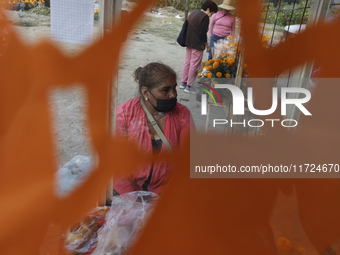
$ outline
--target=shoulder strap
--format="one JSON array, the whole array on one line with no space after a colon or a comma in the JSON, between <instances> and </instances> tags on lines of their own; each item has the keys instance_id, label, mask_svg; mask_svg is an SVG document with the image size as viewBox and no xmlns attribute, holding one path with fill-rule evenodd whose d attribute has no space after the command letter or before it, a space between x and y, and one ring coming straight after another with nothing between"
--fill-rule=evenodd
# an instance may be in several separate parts
<instances>
[{"instance_id":1,"label":"shoulder strap","mask_svg":"<svg viewBox=\"0 0 340 255\"><path fill-rule=\"evenodd\" d=\"M225 13L224 15L216 19L215 22L214 27L217 21L227 15Z\"/></svg>"},{"instance_id":2,"label":"shoulder strap","mask_svg":"<svg viewBox=\"0 0 340 255\"><path fill-rule=\"evenodd\" d=\"M224 15L216 19L215 24L216 22L216 21L224 17L225 16L227 15L225 13Z\"/></svg>"},{"instance_id":3,"label":"shoulder strap","mask_svg":"<svg viewBox=\"0 0 340 255\"><path fill-rule=\"evenodd\" d=\"M146 107L144 102L143 99L140 99L141 104L143 109L146 114L147 117L150 122L150 123L157 133L159 137L160 137L167 149L170 154L172 152L172 148L170 144L166 138L162 131L159 127L157 123Z\"/></svg>"}]
</instances>

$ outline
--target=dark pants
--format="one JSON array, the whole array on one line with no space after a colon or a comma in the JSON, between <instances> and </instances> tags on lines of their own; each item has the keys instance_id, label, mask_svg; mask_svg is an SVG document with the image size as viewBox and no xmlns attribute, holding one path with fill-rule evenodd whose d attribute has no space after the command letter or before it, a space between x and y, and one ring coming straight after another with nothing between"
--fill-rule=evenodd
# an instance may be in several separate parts
<instances>
[{"instance_id":1,"label":"dark pants","mask_svg":"<svg viewBox=\"0 0 340 255\"><path fill-rule=\"evenodd\" d=\"M212 59L213 55L212 56L214 49L214 43L220 39L224 39L226 37L220 37L214 34L213 33L210 41L210 49L211 47L209 54L208 60Z\"/></svg>"}]
</instances>

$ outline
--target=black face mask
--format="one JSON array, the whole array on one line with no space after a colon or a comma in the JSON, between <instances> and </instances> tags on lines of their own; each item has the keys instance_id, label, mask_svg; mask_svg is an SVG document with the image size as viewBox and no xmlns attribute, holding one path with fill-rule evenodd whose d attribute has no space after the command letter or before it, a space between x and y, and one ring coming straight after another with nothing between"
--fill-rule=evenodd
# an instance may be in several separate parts
<instances>
[{"instance_id":1,"label":"black face mask","mask_svg":"<svg viewBox=\"0 0 340 255\"><path fill-rule=\"evenodd\" d=\"M152 91L149 91L152 96L156 99L157 103L157 107L156 107L149 101L152 106L153 106L156 111L161 112L167 113L168 112L172 111L176 106L177 102L177 98L169 99L159 99L155 98L151 92Z\"/></svg>"}]
</instances>

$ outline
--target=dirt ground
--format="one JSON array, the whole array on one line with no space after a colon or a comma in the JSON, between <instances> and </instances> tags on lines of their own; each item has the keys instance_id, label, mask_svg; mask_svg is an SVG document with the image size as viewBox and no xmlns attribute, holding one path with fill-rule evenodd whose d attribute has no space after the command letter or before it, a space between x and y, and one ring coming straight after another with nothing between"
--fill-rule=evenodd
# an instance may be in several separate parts
<instances>
[{"instance_id":1,"label":"dirt ground","mask_svg":"<svg viewBox=\"0 0 340 255\"><path fill-rule=\"evenodd\" d=\"M141 66L142 67L151 62L162 62L172 67L176 72L178 76L177 82L180 83L182 68L185 56L185 49L177 44L176 39L182 24L182 20L179 15L183 16L183 12L178 11L173 8L169 7L153 12L148 12L138 26L130 34L121 53L118 74L118 96L117 101L118 105L138 95L138 85L132 76L135 69ZM87 138L86 119L85 112L86 108L85 93L80 86L76 85L68 90L55 88L51 92L51 103L54 119L55 135L57 143L57 147L58 167L61 167L75 156L80 155L91 156L91 149ZM31 14L24 12L9 11L8 13L14 22L15 26L23 41L31 45L38 43L43 40L49 40L51 31L49 16ZM191 111L195 119L195 122L198 127L203 126L205 122L200 115L200 104L196 99L195 95L186 93L182 90L178 89L178 101L188 107ZM73 56L82 52L88 46L68 43L54 42L63 52L69 56ZM100 39L100 28L98 23L95 23L94 34L95 41ZM123 8L127 9L131 8L131 3L123 2ZM207 52L203 58L207 59Z\"/></svg>"},{"instance_id":2,"label":"dirt ground","mask_svg":"<svg viewBox=\"0 0 340 255\"><path fill-rule=\"evenodd\" d=\"M178 77L177 81L179 85L185 56L185 48L178 45L176 39L182 26L184 13L171 7L164 7L166 8L154 9L145 13L145 17L140 21L138 26L131 32L121 52L118 73L118 92L117 105L121 104L126 101L138 95L138 85L134 80L132 75L135 69L141 66L142 67L151 62L162 62L172 67L176 72ZM86 107L85 93L80 86L75 86L66 90L61 90L56 88L51 91L51 103L54 116L55 138L56 136L57 147L58 169L64 165L77 155L91 156L91 149L88 140L86 125L86 117L85 113ZM30 44L36 44L43 40L50 40L51 29L50 16L39 15L32 13L12 11L8 11L8 16L12 19L16 29L25 43ZM201 105L196 99L196 95L186 93L182 90L178 89L178 101L189 108L194 119L197 130L204 130L205 126L206 118L201 115ZM58 42L54 42L66 55L73 56L81 53L89 45L83 45ZM94 37L95 41L100 39L100 30L99 23L95 21L94 28ZM122 9L129 10L136 4L127 1L123 1ZM202 60L207 60L209 54L205 52ZM236 34L240 29L238 23L236 25Z\"/></svg>"}]
</instances>

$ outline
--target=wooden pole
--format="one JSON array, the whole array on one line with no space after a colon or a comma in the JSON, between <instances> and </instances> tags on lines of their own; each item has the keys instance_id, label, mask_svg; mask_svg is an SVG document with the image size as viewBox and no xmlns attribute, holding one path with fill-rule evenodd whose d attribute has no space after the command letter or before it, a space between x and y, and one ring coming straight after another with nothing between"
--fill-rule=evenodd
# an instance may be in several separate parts
<instances>
[{"instance_id":1,"label":"wooden pole","mask_svg":"<svg viewBox=\"0 0 340 255\"><path fill-rule=\"evenodd\" d=\"M188 18L188 12L189 8L190 0L186 0L185 11L185 20L189 19Z\"/></svg>"},{"instance_id":2,"label":"wooden pole","mask_svg":"<svg viewBox=\"0 0 340 255\"><path fill-rule=\"evenodd\" d=\"M103 2L102 23L103 37L107 33L111 31L114 23L120 20L120 16L122 0L100 0ZM118 70L114 70L115 73L114 78L112 78L108 85L109 87L109 100L110 110L108 116L109 130L114 136L115 132L115 123L116 109L117 105L116 104L118 96ZM106 193L101 202L100 203L101 206L107 205L111 205L112 201L113 193L113 179L107 181L108 183L106 189Z\"/></svg>"}]
</instances>

